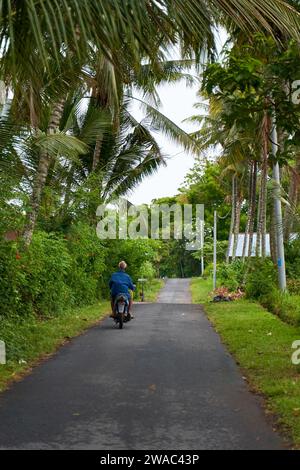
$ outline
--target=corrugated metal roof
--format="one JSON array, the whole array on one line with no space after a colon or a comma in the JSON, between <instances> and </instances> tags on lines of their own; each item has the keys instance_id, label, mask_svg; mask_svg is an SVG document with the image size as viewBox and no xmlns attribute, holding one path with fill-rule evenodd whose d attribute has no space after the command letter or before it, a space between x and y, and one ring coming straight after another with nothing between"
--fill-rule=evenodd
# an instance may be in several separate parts
<instances>
[{"instance_id":1,"label":"corrugated metal roof","mask_svg":"<svg viewBox=\"0 0 300 470\"><path fill-rule=\"evenodd\" d=\"M243 252L243 248L245 236L244 232L243 234L239 234L238 239L237 249L236 253L236 257L242 257ZM270 249L270 235L266 233L266 256L270 257L271 256ZM252 243L251 256L255 256L256 254L256 239L257 235L258 234L254 233ZM233 240L232 240L229 252L229 256L232 257L233 245ZM246 254L248 254L249 240L249 236L247 239L246 250Z\"/></svg>"}]
</instances>

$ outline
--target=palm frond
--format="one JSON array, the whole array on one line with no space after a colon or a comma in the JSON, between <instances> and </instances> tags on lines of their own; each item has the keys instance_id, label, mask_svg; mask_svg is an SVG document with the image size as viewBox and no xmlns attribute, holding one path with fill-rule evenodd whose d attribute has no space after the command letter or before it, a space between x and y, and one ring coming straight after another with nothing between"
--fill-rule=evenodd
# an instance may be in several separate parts
<instances>
[{"instance_id":1,"label":"palm frond","mask_svg":"<svg viewBox=\"0 0 300 470\"><path fill-rule=\"evenodd\" d=\"M247 32L256 31L262 28L268 32L276 36L276 29L284 33L289 37L293 37L299 39L300 33L299 25L300 23L300 15L287 1L281 0L272 0L272 2L261 0L211 0L210 3L214 7L214 11L222 12L226 17L235 23L238 27Z\"/></svg>"},{"instance_id":2,"label":"palm frond","mask_svg":"<svg viewBox=\"0 0 300 470\"><path fill-rule=\"evenodd\" d=\"M60 155L70 159L77 159L79 155L88 152L88 147L85 143L73 136L64 134L65 133L57 132L52 134L48 134L40 133L34 136L31 136L28 141L31 146L41 151L47 152L51 156L56 157Z\"/></svg>"},{"instance_id":3,"label":"palm frond","mask_svg":"<svg viewBox=\"0 0 300 470\"><path fill-rule=\"evenodd\" d=\"M161 131L165 135L172 141L176 143L181 145L186 151L195 152L199 150L196 142L190 135L177 125L170 119L162 113L157 109L146 102L136 97L132 98L139 102L142 108L144 109L151 124L150 125L153 131Z\"/></svg>"}]
</instances>

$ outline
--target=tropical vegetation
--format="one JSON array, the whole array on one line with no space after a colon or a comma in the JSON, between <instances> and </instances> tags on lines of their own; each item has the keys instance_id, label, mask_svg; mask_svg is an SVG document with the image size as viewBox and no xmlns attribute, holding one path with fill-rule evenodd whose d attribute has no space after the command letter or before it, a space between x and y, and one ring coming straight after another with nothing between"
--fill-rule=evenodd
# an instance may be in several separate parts
<instances>
[{"instance_id":1,"label":"tropical vegetation","mask_svg":"<svg viewBox=\"0 0 300 470\"><path fill-rule=\"evenodd\" d=\"M99 204L112 202L116 197L128 198L129 191L166 162L155 135L157 129L186 149L200 156L175 201L205 203L206 224L205 263L210 264L212 250L211 233L213 210L217 209L220 218L218 256L229 263L230 253L224 256L228 235L233 241L233 260L236 256L237 236L243 227L250 241L256 227L257 235L256 256L266 257L266 232L270 231L273 258L275 262L277 221L273 216L271 192L277 201L285 199L284 224L290 285L296 287L299 273L295 260L296 245L290 243L290 234L297 230L299 206L299 104L291 102L292 84L298 80L300 21L297 2L250 0L114 0L101 2L93 0L5 0L0 3L0 78L1 82L0 153L0 274L1 278L0 331L8 344L8 358L16 361L25 359L18 334L27 323L32 326L24 334L27 339L41 322L59 322L70 322L70 313L76 308L94 304L107 296L107 280L121 258L128 260L129 272L134 278L162 276L188 276L199 274L201 253L186 254L183 241L139 240L99 240L96 234L96 211ZM184 80L190 83L195 80L195 71L202 81L200 94L206 100L204 116L194 115L193 122L199 122L199 130L190 136L160 111L159 85ZM270 137L274 108L279 144L276 161L281 166L282 188L275 187L270 176L275 154ZM214 33L220 25L229 32L229 44L222 61L218 61ZM139 102L145 116L140 122L135 119L132 107L133 102ZM172 49L178 52L176 59L170 57ZM244 245L243 260L250 253ZM218 159L212 149L218 150Z\"/></svg>"}]
</instances>

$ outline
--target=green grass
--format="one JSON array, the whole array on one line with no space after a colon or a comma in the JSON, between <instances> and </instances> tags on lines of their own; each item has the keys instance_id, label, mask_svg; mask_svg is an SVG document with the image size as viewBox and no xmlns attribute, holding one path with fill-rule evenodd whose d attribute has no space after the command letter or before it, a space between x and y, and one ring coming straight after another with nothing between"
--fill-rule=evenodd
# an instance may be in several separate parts
<instances>
[{"instance_id":1,"label":"green grass","mask_svg":"<svg viewBox=\"0 0 300 470\"><path fill-rule=\"evenodd\" d=\"M0 391L4 390L10 381L19 377L31 370L29 369L43 357L55 352L57 348L73 337L78 335L104 317L110 311L109 302L102 302L95 305L70 311L54 318L44 320L40 320L35 317L3 319L0 322L0 339L6 342L7 358L7 363L4 365L0 365Z\"/></svg>"},{"instance_id":2,"label":"green grass","mask_svg":"<svg viewBox=\"0 0 300 470\"><path fill-rule=\"evenodd\" d=\"M262 393L266 400L267 411L272 412L281 428L291 439L294 443L295 447L300 448L300 366L292 365L291 358L293 351L291 347L293 342L300 339L300 328L285 323L276 316L263 309L258 303L242 300L229 303L211 303L207 300L211 287L211 282L199 279L193 279L191 288L194 302L203 304L209 318L232 354L248 379L251 387L256 391Z\"/></svg>"},{"instance_id":3,"label":"green grass","mask_svg":"<svg viewBox=\"0 0 300 470\"><path fill-rule=\"evenodd\" d=\"M211 291L212 293L213 288L212 281L211 279L205 279L193 278L191 282L191 288L192 298L194 303L205 303L209 301L210 300L209 295Z\"/></svg>"}]
</instances>

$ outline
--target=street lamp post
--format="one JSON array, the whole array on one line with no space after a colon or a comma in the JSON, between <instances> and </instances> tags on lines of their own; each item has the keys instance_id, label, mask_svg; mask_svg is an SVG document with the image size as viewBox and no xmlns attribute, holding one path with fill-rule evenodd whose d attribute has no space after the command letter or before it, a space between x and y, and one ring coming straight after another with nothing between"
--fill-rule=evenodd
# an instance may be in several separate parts
<instances>
[{"instance_id":1,"label":"street lamp post","mask_svg":"<svg viewBox=\"0 0 300 470\"><path fill-rule=\"evenodd\" d=\"M204 221L202 221L201 224L201 274L203 278L204 272L204 252L203 254L204 246Z\"/></svg>"},{"instance_id":2,"label":"street lamp post","mask_svg":"<svg viewBox=\"0 0 300 470\"><path fill-rule=\"evenodd\" d=\"M217 268L217 211L214 211L214 220L213 239L213 290L217 289L216 288Z\"/></svg>"}]
</instances>

